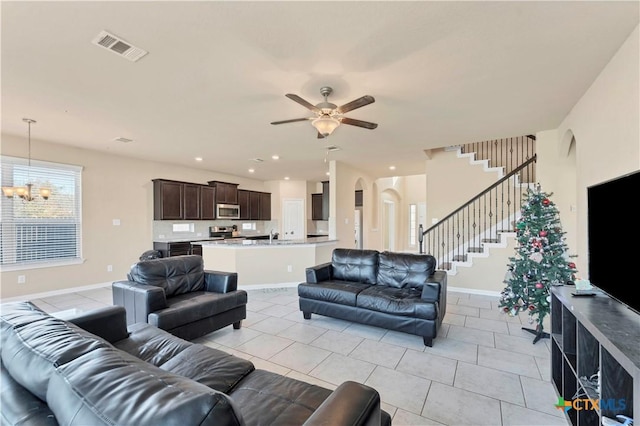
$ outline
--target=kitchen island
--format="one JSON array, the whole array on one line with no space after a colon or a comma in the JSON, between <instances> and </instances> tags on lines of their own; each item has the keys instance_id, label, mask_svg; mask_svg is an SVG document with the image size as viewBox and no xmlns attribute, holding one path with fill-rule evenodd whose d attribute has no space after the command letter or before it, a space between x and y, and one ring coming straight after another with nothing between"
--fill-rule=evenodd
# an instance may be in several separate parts
<instances>
[{"instance_id":1,"label":"kitchen island","mask_svg":"<svg viewBox=\"0 0 640 426\"><path fill-rule=\"evenodd\" d=\"M238 283L240 287L248 287L271 286L281 284L296 284L306 280L305 269L318 264L330 261L333 249L337 247L338 240L329 240L327 236L297 240L230 240L202 242L202 253L205 269L238 273Z\"/></svg>"}]
</instances>

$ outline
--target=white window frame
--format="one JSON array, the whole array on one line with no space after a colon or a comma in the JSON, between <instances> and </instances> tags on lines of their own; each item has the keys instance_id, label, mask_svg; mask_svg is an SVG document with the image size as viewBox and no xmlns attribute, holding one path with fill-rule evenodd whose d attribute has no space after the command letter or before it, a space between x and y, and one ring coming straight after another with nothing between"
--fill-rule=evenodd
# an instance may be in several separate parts
<instances>
[{"instance_id":1,"label":"white window frame","mask_svg":"<svg viewBox=\"0 0 640 426\"><path fill-rule=\"evenodd\" d=\"M409 204L409 216L408 220L409 236L408 243L410 247L415 247L418 243L417 233L418 235L418 209L416 204Z\"/></svg>"},{"instance_id":2,"label":"white window frame","mask_svg":"<svg viewBox=\"0 0 640 426\"><path fill-rule=\"evenodd\" d=\"M14 168L18 167L23 170L30 165L31 175L37 176L33 180L43 176L51 183L51 195L47 201L40 199L36 185L32 193L37 199L33 201L24 201L18 197L9 198L0 193L0 265L0 272L62 266L82 263L82 170L81 166L34 160L16 157L0 156L0 179L2 186L21 186L27 183L18 179L19 174L14 174ZM74 226L74 231L71 235L76 247L68 245L70 256L60 257L47 257L45 253L38 260L17 260L20 255L19 245L20 235L32 234L40 232L38 225L43 227L59 225ZM73 200L70 206L73 213L71 217L59 218L49 217L37 218L15 217L14 203L55 203L56 191L56 175L71 177L72 184L67 186L67 190L72 191ZM23 234L18 231L21 224L25 229ZM47 241L41 243L41 247L47 247ZM21 172L22 180L25 172ZM32 229L27 228L32 224Z\"/></svg>"}]
</instances>

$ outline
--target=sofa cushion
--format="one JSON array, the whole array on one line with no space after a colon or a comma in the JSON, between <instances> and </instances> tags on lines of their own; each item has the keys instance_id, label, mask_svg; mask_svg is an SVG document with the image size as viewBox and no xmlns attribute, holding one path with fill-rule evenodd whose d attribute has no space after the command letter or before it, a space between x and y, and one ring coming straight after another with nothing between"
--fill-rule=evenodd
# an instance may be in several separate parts
<instances>
[{"instance_id":1,"label":"sofa cushion","mask_svg":"<svg viewBox=\"0 0 640 426\"><path fill-rule=\"evenodd\" d=\"M6 304L2 306L1 325L2 341L1 355L4 366L15 380L39 398L45 400L50 378L57 366L63 365L84 354L100 348L111 346L108 342L70 323L51 316L38 308L30 302L19 302L14 304Z\"/></svg>"},{"instance_id":2,"label":"sofa cushion","mask_svg":"<svg viewBox=\"0 0 640 426\"><path fill-rule=\"evenodd\" d=\"M128 327L129 333L129 337L114 343L114 346L142 360L159 367L185 350L193 344L147 323L137 323Z\"/></svg>"},{"instance_id":3,"label":"sofa cushion","mask_svg":"<svg viewBox=\"0 0 640 426\"><path fill-rule=\"evenodd\" d=\"M386 251L379 254L379 263L377 279L377 284L387 286L399 288L410 287L417 287L421 288L428 278L434 273L436 265L436 261L434 257L426 254L396 253Z\"/></svg>"},{"instance_id":4,"label":"sofa cushion","mask_svg":"<svg viewBox=\"0 0 640 426\"><path fill-rule=\"evenodd\" d=\"M161 366L162 369L194 380L220 392L228 393L239 382L255 369L254 365L249 361L244 359L213 348L198 344L192 344L191 346Z\"/></svg>"},{"instance_id":5,"label":"sofa cushion","mask_svg":"<svg viewBox=\"0 0 640 426\"><path fill-rule=\"evenodd\" d=\"M141 261L133 265L128 275L129 280L142 284L150 285L160 287L164 289L166 297L170 297L180 294L203 290L204 288L204 275L203 260L201 256L195 255L185 255L166 258Z\"/></svg>"},{"instance_id":6,"label":"sofa cushion","mask_svg":"<svg viewBox=\"0 0 640 426\"><path fill-rule=\"evenodd\" d=\"M378 265L378 258L379 252L375 250L361 250L337 248L333 250L332 257L332 279L336 280L349 281L368 284L376 284Z\"/></svg>"},{"instance_id":7,"label":"sofa cushion","mask_svg":"<svg viewBox=\"0 0 640 426\"><path fill-rule=\"evenodd\" d=\"M0 424L7 425L52 426L58 425L54 415L45 402L35 396L15 381L4 367L0 361L0 393L2 401L2 406L0 412Z\"/></svg>"},{"instance_id":8,"label":"sofa cushion","mask_svg":"<svg viewBox=\"0 0 640 426\"><path fill-rule=\"evenodd\" d=\"M154 312L149 314L148 319L149 323L165 330L170 330L181 326L187 324L222 313L240 306L246 305L247 301L247 293L244 291L236 291L229 293L220 293L200 291L196 291L179 295L167 300L167 308Z\"/></svg>"},{"instance_id":9,"label":"sofa cushion","mask_svg":"<svg viewBox=\"0 0 640 426\"><path fill-rule=\"evenodd\" d=\"M356 306L356 296L363 290L371 286L368 284L353 282L332 280L334 281L326 281L316 284L300 283L298 286L298 293L299 297L303 298L326 301L343 305Z\"/></svg>"},{"instance_id":10,"label":"sofa cushion","mask_svg":"<svg viewBox=\"0 0 640 426\"><path fill-rule=\"evenodd\" d=\"M247 425L302 425L324 400L331 394L330 390L271 372L257 369L233 389L229 396L238 406L242 407L243 417Z\"/></svg>"},{"instance_id":11,"label":"sofa cushion","mask_svg":"<svg viewBox=\"0 0 640 426\"><path fill-rule=\"evenodd\" d=\"M59 423L67 425L161 425L242 425L242 417L227 396L187 378L165 371L115 348L111 347L97 349L59 367L51 379L47 400Z\"/></svg>"},{"instance_id":12,"label":"sofa cushion","mask_svg":"<svg viewBox=\"0 0 640 426\"><path fill-rule=\"evenodd\" d=\"M409 287L404 288L400 288L380 286L371 286L358 294L357 299L357 307L374 311L395 315L413 317L428 320L435 320L437 317L437 304L433 302L421 300L421 289Z\"/></svg>"}]
</instances>

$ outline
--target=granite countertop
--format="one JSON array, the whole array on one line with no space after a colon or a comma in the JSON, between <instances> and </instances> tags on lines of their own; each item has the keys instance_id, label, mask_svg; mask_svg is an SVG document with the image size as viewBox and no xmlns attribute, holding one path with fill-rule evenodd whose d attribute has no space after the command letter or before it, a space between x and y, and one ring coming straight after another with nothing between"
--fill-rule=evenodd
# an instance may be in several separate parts
<instances>
[{"instance_id":1,"label":"granite countertop","mask_svg":"<svg viewBox=\"0 0 640 426\"><path fill-rule=\"evenodd\" d=\"M223 240L221 237L204 237L182 238L174 238L154 239L154 242L161 243L175 243L198 242L226 241L231 244L240 244L244 241L262 241L266 240L268 245L269 235L267 234L248 234L244 235L239 235L227 238ZM288 241L299 241L298 245L304 241L308 241L313 240L314 242L321 241L325 241L324 239L328 238L328 234L309 234L305 240L285 240ZM276 239L273 241L284 241L282 240Z\"/></svg>"},{"instance_id":2,"label":"granite countertop","mask_svg":"<svg viewBox=\"0 0 640 426\"><path fill-rule=\"evenodd\" d=\"M205 242L201 245L212 247L238 247L267 246L278 246L297 245L312 244L332 242L336 242L338 240L330 240L326 237L313 237L296 240L285 240L275 239L271 241L267 240L228 239L224 240Z\"/></svg>"},{"instance_id":3,"label":"granite countertop","mask_svg":"<svg viewBox=\"0 0 640 426\"><path fill-rule=\"evenodd\" d=\"M161 243L170 243L193 242L205 242L212 241L221 240L221 237L195 237L191 238L170 238L158 239L154 239L154 242Z\"/></svg>"}]
</instances>

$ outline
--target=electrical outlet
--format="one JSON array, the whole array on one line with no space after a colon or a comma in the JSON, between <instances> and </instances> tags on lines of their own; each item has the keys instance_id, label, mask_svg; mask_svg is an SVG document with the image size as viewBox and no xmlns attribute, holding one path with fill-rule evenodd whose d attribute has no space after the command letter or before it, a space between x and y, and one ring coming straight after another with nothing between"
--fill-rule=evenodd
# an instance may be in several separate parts
<instances>
[{"instance_id":1,"label":"electrical outlet","mask_svg":"<svg viewBox=\"0 0 640 426\"><path fill-rule=\"evenodd\" d=\"M120 219L113 219L112 223L113 223L114 226L118 226L122 223L120 223Z\"/></svg>"},{"instance_id":2,"label":"electrical outlet","mask_svg":"<svg viewBox=\"0 0 640 426\"><path fill-rule=\"evenodd\" d=\"M26 281L26 276L24 275L18 275L18 283L21 284L25 283Z\"/></svg>"},{"instance_id":3,"label":"electrical outlet","mask_svg":"<svg viewBox=\"0 0 640 426\"><path fill-rule=\"evenodd\" d=\"M161 239L165 238L165 235L164 234L160 234L159 237Z\"/></svg>"},{"instance_id":4,"label":"electrical outlet","mask_svg":"<svg viewBox=\"0 0 640 426\"><path fill-rule=\"evenodd\" d=\"M287 267L287 271L290 272L292 272L292 265L288 265Z\"/></svg>"},{"instance_id":5,"label":"electrical outlet","mask_svg":"<svg viewBox=\"0 0 640 426\"><path fill-rule=\"evenodd\" d=\"M113 266L111 265L107 265L107 272L112 272L113 270Z\"/></svg>"}]
</instances>

